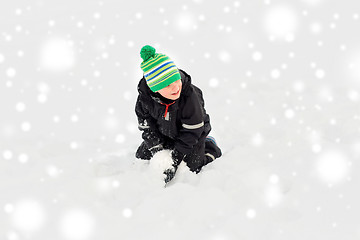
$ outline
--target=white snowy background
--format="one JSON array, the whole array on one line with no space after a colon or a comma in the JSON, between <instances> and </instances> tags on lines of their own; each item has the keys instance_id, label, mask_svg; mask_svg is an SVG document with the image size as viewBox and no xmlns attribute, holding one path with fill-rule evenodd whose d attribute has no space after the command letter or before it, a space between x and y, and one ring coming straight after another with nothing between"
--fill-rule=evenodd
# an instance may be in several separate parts
<instances>
[{"instance_id":1,"label":"white snowy background","mask_svg":"<svg viewBox=\"0 0 360 240\"><path fill-rule=\"evenodd\" d=\"M17 0L3 2L0 11L0 240L35 240L204 239L215 240L260 239L294 240L313 239L360 239L359 173L360 145L360 7L359 1L313 0L157 1L73 0ZM196 176L182 165L174 181L165 189L161 179L161 165L168 156L167 152L160 152L151 162L136 160L133 155L141 140L134 111L138 82L142 76L139 51L146 44L154 46L158 52L168 54L179 67L192 75L193 83L203 90L207 110L211 117L214 135L225 155L207 166Z\"/></svg>"}]
</instances>

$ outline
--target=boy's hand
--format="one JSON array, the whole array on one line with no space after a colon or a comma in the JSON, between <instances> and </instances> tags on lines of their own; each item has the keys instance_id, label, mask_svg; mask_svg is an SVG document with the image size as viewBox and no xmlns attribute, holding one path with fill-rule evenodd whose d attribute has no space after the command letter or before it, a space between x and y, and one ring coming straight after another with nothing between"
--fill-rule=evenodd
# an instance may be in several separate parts
<instances>
[{"instance_id":1,"label":"boy's hand","mask_svg":"<svg viewBox=\"0 0 360 240\"><path fill-rule=\"evenodd\" d=\"M155 154L156 153L164 149L162 145L163 144L158 144L160 145L157 145L149 149L153 157Z\"/></svg>"},{"instance_id":2,"label":"boy's hand","mask_svg":"<svg viewBox=\"0 0 360 240\"><path fill-rule=\"evenodd\" d=\"M178 167L182 160L183 160L185 156L186 155L182 153L175 149L174 149L171 154L173 162L173 163L171 168L165 170L164 173L166 176L164 180L165 180L165 183L167 183L173 179L177 170Z\"/></svg>"},{"instance_id":3,"label":"boy's hand","mask_svg":"<svg viewBox=\"0 0 360 240\"><path fill-rule=\"evenodd\" d=\"M147 149L144 143L144 141L138 148L136 154L136 158L142 159L145 160L149 160L153 157L156 152L163 150L163 146L160 144L149 149Z\"/></svg>"},{"instance_id":4,"label":"boy's hand","mask_svg":"<svg viewBox=\"0 0 360 240\"><path fill-rule=\"evenodd\" d=\"M178 167L174 168L167 169L164 171L165 179L164 178L165 183L167 183L171 181L174 178L177 168Z\"/></svg>"},{"instance_id":5,"label":"boy's hand","mask_svg":"<svg viewBox=\"0 0 360 240\"><path fill-rule=\"evenodd\" d=\"M173 166L176 166L177 167L181 162L184 158L185 156L186 155L182 153L176 149L175 149L173 150L172 150L171 154L173 162Z\"/></svg>"}]
</instances>

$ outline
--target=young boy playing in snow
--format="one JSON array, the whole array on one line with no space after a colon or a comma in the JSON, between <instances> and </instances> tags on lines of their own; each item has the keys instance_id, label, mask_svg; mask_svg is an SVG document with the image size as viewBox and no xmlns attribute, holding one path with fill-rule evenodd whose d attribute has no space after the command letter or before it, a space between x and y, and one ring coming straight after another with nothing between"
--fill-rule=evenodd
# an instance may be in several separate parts
<instances>
[{"instance_id":1,"label":"young boy playing in snow","mask_svg":"<svg viewBox=\"0 0 360 240\"><path fill-rule=\"evenodd\" d=\"M153 47L147 45L142 48L140 54L143 60L140 66L144 73L143 77L138 84L138 90L139 94L136 104L135 110L138 120L139 128L142 132L142 137L143 141L137 150L135 157L146 160L150 160L156 152L166 149L170 149L173 162L171 168L164 171L165 176L165 182L169 182L174 176L179 165L183 160L192 171L198 173L203 166L220 157L222 153L220 149L213 138L208 136L211 129L209 117L204 108L204 102L201 90L192 84L190 76L185 72L177 68L172 60L164 54L156 53Z\"/></svg>"}]
</instances>

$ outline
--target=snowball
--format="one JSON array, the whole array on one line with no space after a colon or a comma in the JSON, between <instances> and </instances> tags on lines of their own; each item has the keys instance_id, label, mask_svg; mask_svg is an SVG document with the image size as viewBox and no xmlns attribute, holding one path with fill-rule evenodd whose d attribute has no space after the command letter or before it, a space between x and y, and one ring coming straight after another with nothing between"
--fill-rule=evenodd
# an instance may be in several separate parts
<instances>
[{"instance_id":1,"label":"snowball","mask_svg":"<svg viewBox=\"0 0 360 240\"><path fill-rule=\"evenodd\" d=\"M298 19L293 9L287 6L283 5L279 5L273 7L269 9L265 16L264 20L265 28L268 33L275 38L278 38L282 40L292 40L294 32L296 31L298 24Z\"/></svg>"},{"instance_id":2,"label":"snowball","mask_svg":"<svg viewBox=\"0 0 360 240\"><path fill-rule=\"evenodd\" d=\"M327 151L322 154L317 158L315 168L319 178L326 183L331 184L339 183L340 182L344 180L348 175L350 170L349 167L349 163L347 158L342 152L334 150L330 151Z\"/></svg>"},{"instance_id":3,"label":"snowball","mask_svg":"<svg viewBox=\"0 0 360 240\"><path fill-rule=\"evenodd\" d=\"M165 169L171 168L172 166L173 161L171 157L171 151L169 150L162 150L164 151L157 152L153 157L150 162L150 167L155 170L159 170L162 171Z\"/></svg>"},{"instance_id":4,"label":"snowball","mask_svg":"<svg viewBox=\"0 0 360 240\"><path fill-rule=\"evenodd\" d=\"M64 39L59 38L55 38L46 41L41 48L40 55L40 66L44 69L50 71L65 71L71 69L75 64L75 53L72 44Z\"/></svg>"},{"instance_id":5,"label":"snowball","mask_svg":"<svg viewBox=\"0 0 360 240\"><path fill-rule=\"evenodd\" d=\"M246 213L246 216L251 219L254 219L256 216L256 211L253 209L248 209Z\"/></svg>"},{"instance_id":6,"label":"snowball","mask_svg":"<svg viewBox=\"0 0 360 240\"><path fill-rule=\"evenodd\" d=\"M43 206L38 202L34 200L23 200L15 204L15 207L11 217L11 221L14 227L19 230L22 231L28 232L32 232L40 230L43 226L45 221L45 212Z\"/></svg>"},{"instance_id":7,"label":"snowball","mask_svg":"<svg viewBox=\"0 0 360 240\"><path fill-rule=\"evenodd\" d=\"M95 224L95 218L88 212L84 210L78 209L74 209L69 211L68 211L61 217L60 222L60 231L61 233L66 239L71 240L82 240L89 239L92 235L94 230Z\"/></svg>"}]
</instances>

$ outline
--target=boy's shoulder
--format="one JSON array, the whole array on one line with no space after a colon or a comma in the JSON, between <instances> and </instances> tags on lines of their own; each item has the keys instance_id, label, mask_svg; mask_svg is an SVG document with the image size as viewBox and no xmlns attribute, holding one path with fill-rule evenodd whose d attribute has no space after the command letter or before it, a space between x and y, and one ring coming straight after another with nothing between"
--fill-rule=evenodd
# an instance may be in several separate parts
<instances>
[{"instance_id":1,"label":"boy's shoulder","mask_svg":"<svg viewBox=\"0 0 360 240\"><path fill-rule=\"evenodd\" d=\"M151 90L149 88L147 85L146 81L144 77L142 77L139 82L138 85L137 89L138 89L139 94L146 93Z\"/></svg>"},{"instance_id":2,"label":"boy's shoulder","mask_svg":"<svg viewBox=\"0 0 360 240\"><path fill-rule=\"evenodd\" d=\"M192 83L192 80L190 75L188 74L183 70L179 69L183 84L183 91L184 95L194 95L192 94L200 95L198 94L202 95L202 93L201 89Z\"/></svg>"}]
</instances>

